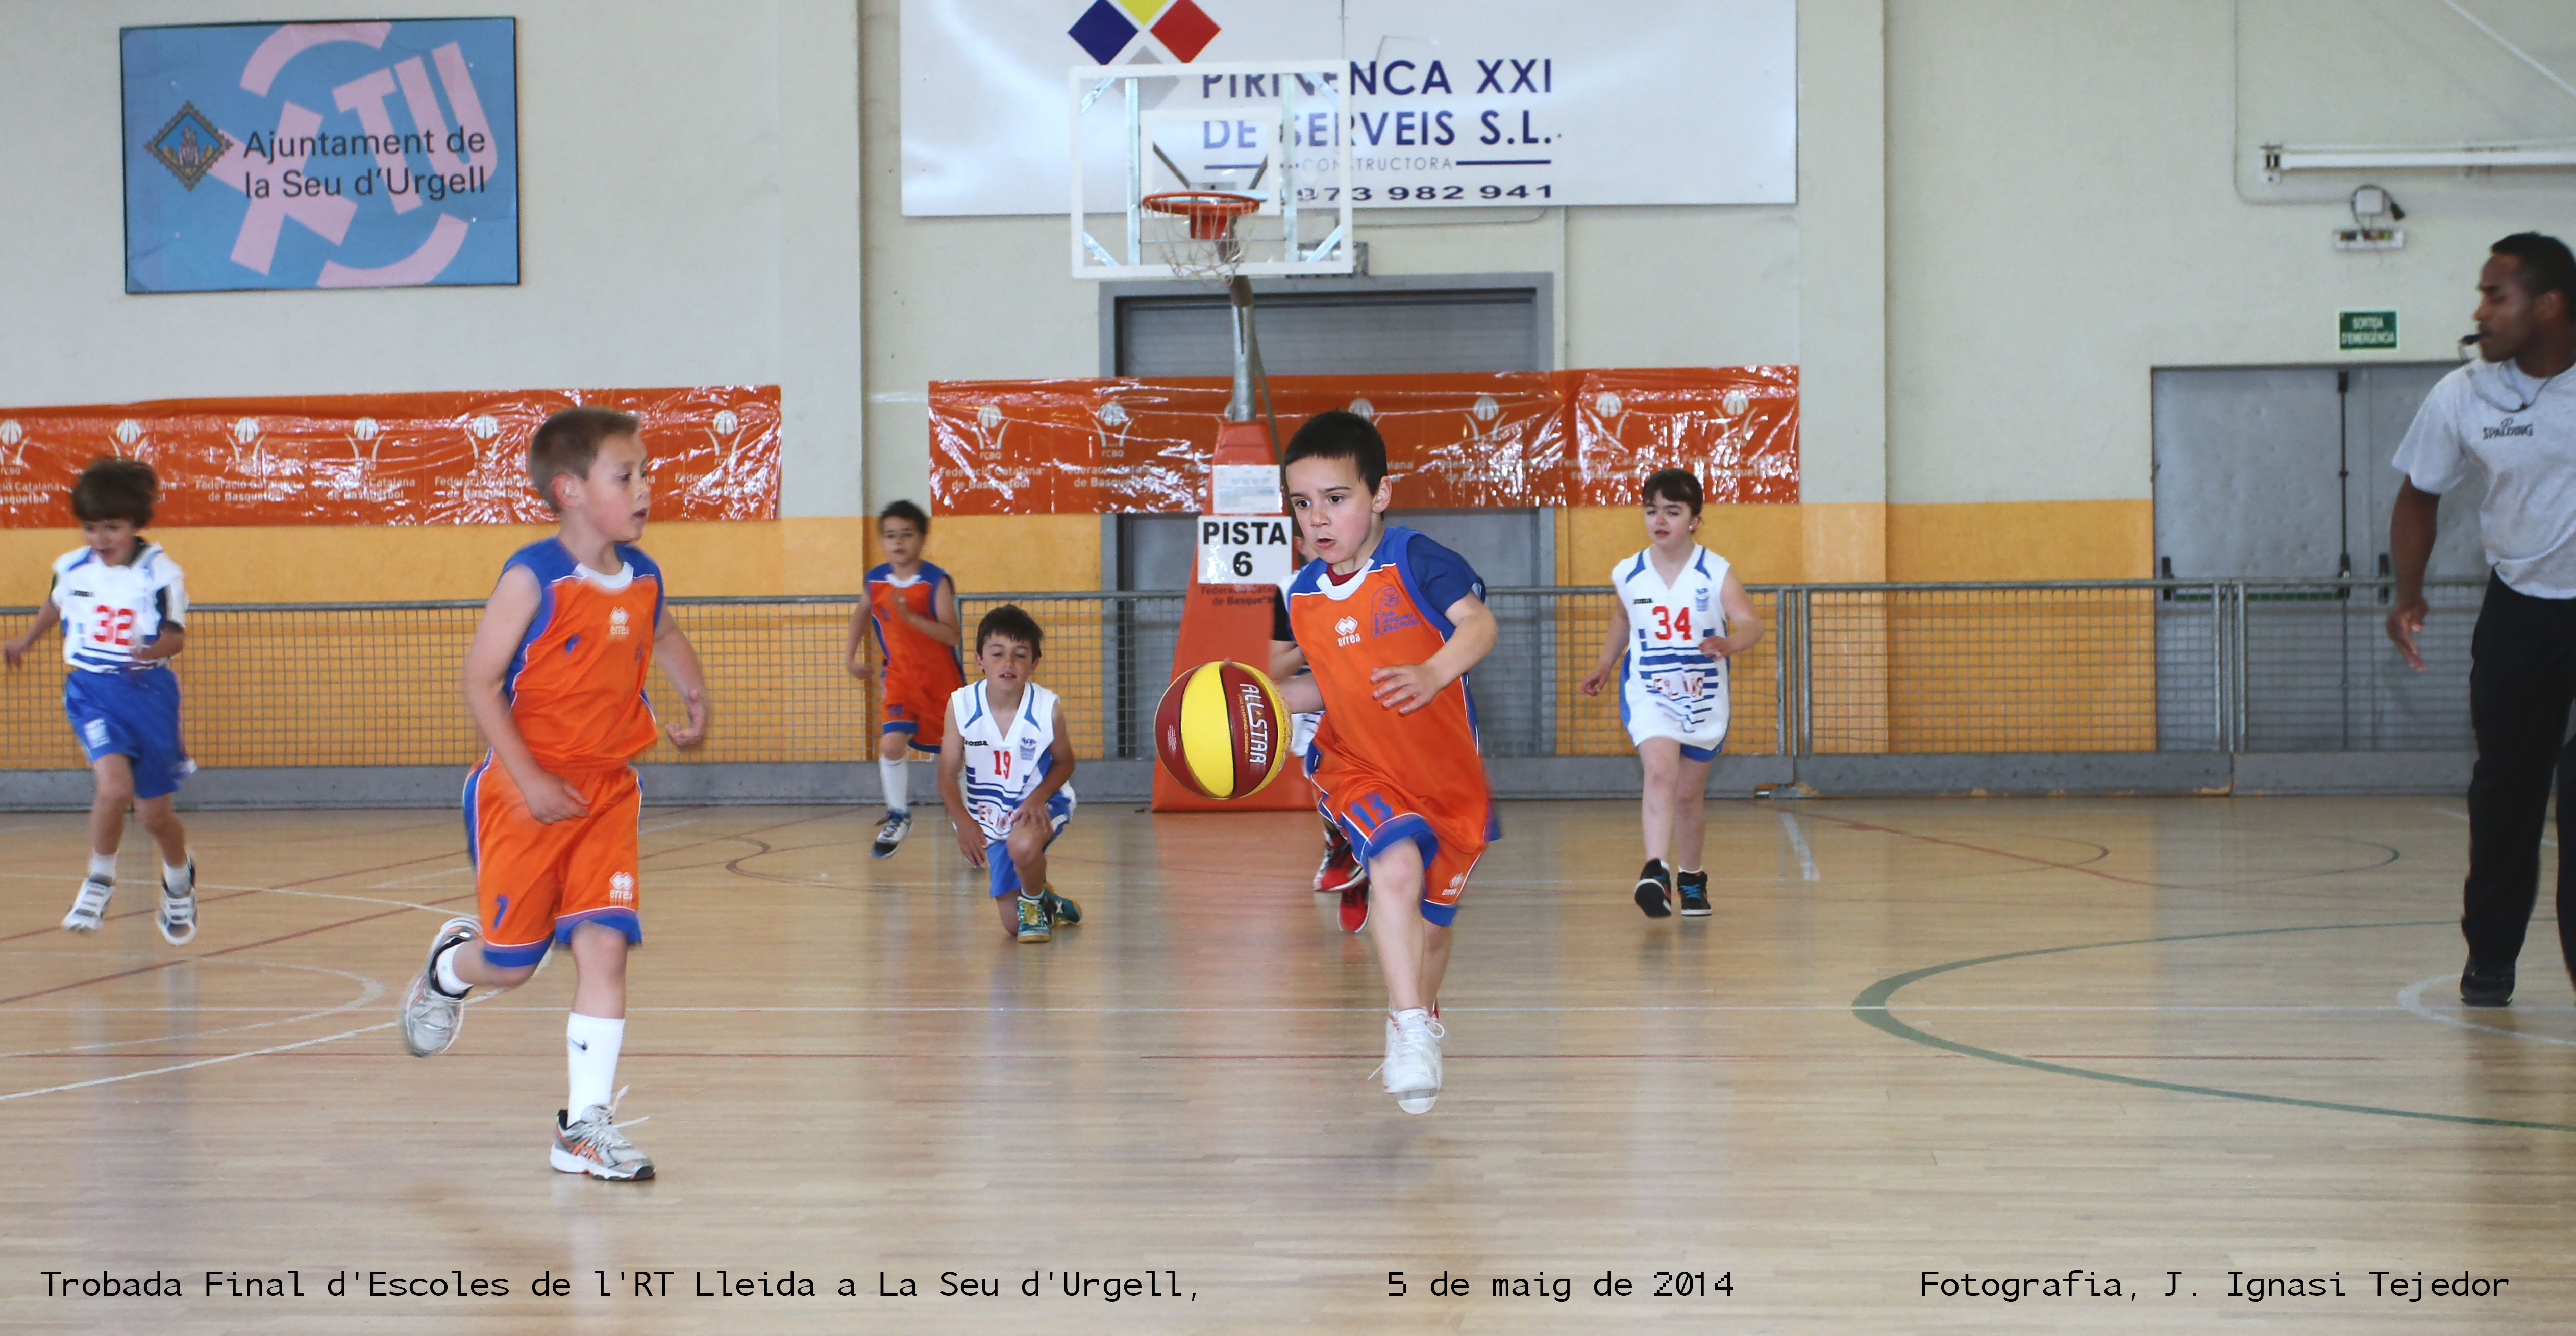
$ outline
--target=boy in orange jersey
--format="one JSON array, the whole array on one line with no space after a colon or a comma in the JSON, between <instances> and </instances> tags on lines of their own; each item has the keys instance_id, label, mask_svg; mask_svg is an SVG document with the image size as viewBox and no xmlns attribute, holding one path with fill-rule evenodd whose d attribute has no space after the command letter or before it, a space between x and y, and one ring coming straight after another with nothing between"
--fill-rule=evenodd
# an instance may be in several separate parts
<instances>
[{"instance_id":1,"label":"boy in orange jersey","mask_svg":"<svg viewBox=\"0 0 2576 1336\"><path fill-rule=\"evenodd\" d=\"M871 847L878 860L892 855L912 827L908 798L907 753L914 750L937 757L943 742L948 700L965 683L960 658L961 635L955 585L945 571L921 558L930 519L917 505L898 499L880 512L880 538L889 560L866 573L867 601L853 613L845 648L846 669L854 676L863 676L862 638L872 627L879 645L882 719L878 761L887 810Z\"/></svg>"},{"instance_id":2,"label":"boy in orange jersey","mask_svg":"<svg viewBox=\"0 0 2576 1336\"><path fill-rule=\"evenodd\" d=\"M630 762L653 744L657 727L643 688L656 653L684 698L686 721L668 729L675 744L692 747L706 735L708 708L703 673L689 641L667 614L659 566L633 544L645 526L649 496L645 449L633 416L590 406L553 414L533 435L527 455L531 483L559 517L559 535L521 549L507 561L466 656L463 694L491 752L466 778L464 802L468 850L475 863L480 919L454 918L440 929L401 1006L400 1029L413 1055L431 1057L452 1045L471 986L509 987L530 978L553 943L568 945L578 971L566 1038L571 1097L556 1119L550 1161L556 1170L616 1181L651 1179L654 1166L617 1130L614 1077L624 1029L626 956L641 939L637 841L641 794Z\"/></svg>"},{"instance_id":3,"label":"boy in orange jersey","mask_svg":"<svg viewBox=\"0 0 2576 1336\"><path fill-rule=\"evenodd\" d=\"M1312 673L1278 684L1289 711L1321 710L1314 781L1368 868L1366 909L1389 994L1384 1086L1407 1114L1428 1112L1442 1084L1437 996L1451 950L1451 926L1464 885L1487 843L1499 837L1464 676L1494 646L1499 629L1482 601L1483 582L1462 558L1418 532L1384 524L1391 499L1383 438L1365 418L1339 411L1320 414L1299 428L1287 447L1283 471L1290 509L1313 556L1286 595L1294 643L1274 642L1272 660L1298 649Z\"/></svg>"}]
</instances>

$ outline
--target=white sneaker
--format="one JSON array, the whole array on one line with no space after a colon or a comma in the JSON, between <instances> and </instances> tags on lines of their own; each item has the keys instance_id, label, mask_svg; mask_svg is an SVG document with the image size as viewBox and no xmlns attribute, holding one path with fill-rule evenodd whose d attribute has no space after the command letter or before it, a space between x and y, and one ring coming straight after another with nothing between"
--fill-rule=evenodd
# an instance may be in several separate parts
<instances>
[{"instance_id":1,"label":"white sneaker","mask_svg":"<svg viewBox=\"0 0 2576 1336\"><path fill-rule=\"evenodd\" d=\"M85 879L76 897L75 903L60 924L64 930L81 933L96 932L100 928L104 911L114 891L114 881L90 877Z\"/></svg>"},{"instance_id":2,"label":"white sneaker","mask_svg":"<svg viewBox=\"0 0 2576 1336\"><path fill-rule=\"evenodd\" d=\"M872 857L879 859L891 857L912 828L912 819L907 811L902 813L889 812L880 824L872 845Z\"/></svg>"},{"instance_id":3,"label":"white sneaker","mask_svg":"<svg viewBox=\"0 0 2576 1336\"><path fill-rule=\"evenodd\" d=\"M449 920L436 934L422 969L409 986L398 1013L402 1038L408 1051L419 1058L433 1056L450 1048L461 1026L463 996L447 994L436 982L436 961L450 946L473 940L478 934L478 920L462 916Z\"/></svg>"},{"instance_id":4,"label":"white sneaker","mask_svg":"<svg viewBox=\"0 0 2576 1336\"><path fill-rule=\"evenodd\" d=\"M556 1171L583 1174L610 1182L651 1180L656 1174L651 1160L622 1135L619 1128L646 1121L640 1118L623 1123L614 1122L615 1104L625 1093L622 1087L609 1105L593 1105L577 1119L567 1120L566 1112L560 1111L549 1162Z\"/></svg>"},{"instance_id":5,"label":"white sneaker","mask_svg":"<svg viewBox=\"0 0 2576 1336\"><path fill-rule=\"evenodd\" d=\"M164 879L156 924L165 940L174 945L184 945L193 939L197 931L194 897L196 870L192 856L185 866L180 883L175 885Z\"/></svg>"},{"instance_id":6,"label":"white sneaker","mask_svg":"<svg viewBox=\"0 0 2576 1336\"><path fill-rule=\"evenodd\" d=\"M1441 1040L1445 1037L1445 1028L1426 1014L1401 1022L1391 1015L1388 1020L1386 1057L1379 1070L1387 1092L1396 1098L1400 1110L1412 1115L1430 1111L1442 1084Z\"/></svg>"}]
</instances>

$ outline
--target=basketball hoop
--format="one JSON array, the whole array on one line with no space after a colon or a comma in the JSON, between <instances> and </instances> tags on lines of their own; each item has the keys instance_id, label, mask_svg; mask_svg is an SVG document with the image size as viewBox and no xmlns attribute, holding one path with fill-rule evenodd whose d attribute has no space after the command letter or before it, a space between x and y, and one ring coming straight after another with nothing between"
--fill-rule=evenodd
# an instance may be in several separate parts
<instances>
[{"instance_id":1,"label":"basketball hoop","mask_svg":"<svg viewBox=\"0 0 2576 1336\"><path fill-rule=\"evenodd\" d=\"M1228 283L1250 256L1244 241L1236 235L1239 220L1258 211L1263 201L1257 196L1218 190L1181 190L1145 194L1138 203L1148 216L1145 243L1180 276ZM1177 223L1186 220L1186 235L1182 235Z\"/></svg>"}]
</instances>

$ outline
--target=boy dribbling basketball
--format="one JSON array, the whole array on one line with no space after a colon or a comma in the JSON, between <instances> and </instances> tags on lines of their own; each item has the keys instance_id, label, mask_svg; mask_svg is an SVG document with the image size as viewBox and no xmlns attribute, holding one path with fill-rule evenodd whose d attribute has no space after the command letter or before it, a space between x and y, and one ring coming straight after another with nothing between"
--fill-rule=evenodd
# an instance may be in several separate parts
<instances>
[{"instance_id":1,"label":"boy dribbling basketball","mask_svg":"<svg viewBox=\"0 0 2576 1336\"><path fill-rule=\"evenodd\" d=\"M650 491L638 421L628 414L579 406L553 415L535 431L527 454L531 484L560 518L558 536L522 548L505 565L467 654L463 676L465 699L491 751L466 779L463 804L481 919L455 918L441 927L401 1006L400 1029L414 1056L433 1057L453 1044L471 986L509 987L529 978L555 943L568 946L578 973L566 1033L570 1098L554 1122L553 1168L616 1182L650 1179L655 1167L617 1128L614 1084L626 1008L625 967L629 947L641 941L638 838L641 795L631 761L654 744L657 726L643 691L655 655L683 695L687 720L667 730L677 746L693 746L706 735L708 708L703 673L688 639L667 613L661 570L634 542L645 527Z\"/></svg>"},{"instance_id":2,"label":"boy dribbling basketball","mask_svg":"<svg viewBox=\"0 0 2576 1336\"><path fill-rule=\"evenodd\" d=\"M181 690L168 662L186 646L187 601L180 571L159 545L142 537L158 498L157 478L147 463L104 457L87 466L72 488L70 504L87 544L54 561L47 600L26 632L0 646L0 658L15 669L39 636L59 623L64 629L64 709L91 763L94 779L89 869L61 926L72 932L96 932L111 897L128 804L160 848L163 874L155 925L168 943L182 946L196 935L195 869L182 824L172 809L175 792L194 769L181 737Z\"/></svg>"},{"instance_id":3,"label":"boy dribbling basketball","mask_svg":"<svg viewBox=\"0 0 2576 1336\"><path fill-rule=\"evenodd\" d=\"M1642 760L1644 778L1640 809L1647 860L1633 889L1637 905L1651 919L1670 916L1676 891L1686 918L1712 913L1703 861L1708 771L1730 727L1728 659L1757 643L1764 632L1748 594L1726 560L1697 544L1704 492L1695 476L1681 469L1665 469L1649 477L1641 488L1649 546L1612 567L1615 598L1601 659L1579 685L1585 695L1596 695L1616 678L1622 719ZM1667 860L1680 863L1677 879Z\"/></svg>"},{"instance_id":4,"label":"boy dribbling basketball","mask_svg":"<svg viewBox=\"0 0 2576 1336\"><path fill-rule=\"evenodd\" d=\"M1290 509L1313 556L1287 590L1293 643L1273 643L1272 659L1300 649L1311 673L1277 684L1291 712L1322 710L1313 780L1367 868L1365 914L1389 991L1383 1085L1407 1114L1428 1112L1443 1084L1438 994L1451 950L1451 928L1466 881L1488 842L1499 837L1464 677L1494 646L1499 629L1482 601L1483 582L1462 558L1414 530L1384 523L1390 501L1384 440L1366 418L1338 410L1309 419L1291 438L1282 468Z\"/></svg>"},{"instance_id":5,"label":"boy dribbling basketball","mask_svg":"<svg viewBox=\"0 0 2576 1336\"><path fill-rule=\"evenodd\" d=\"M1046 878L1046 850L1071 818L1077 798L1069 782L1075 767L1065 715L1057 694L1030 679L1042 655L1043 631L1023 609L1008 604L989 611L978 623L976 661L983 680L956 690L944 708L950 745L940 753L936 782L968 864L989 871L989 889L1006 934L1023 943L1048 942L1055 924L1078 925L1083 919L1079 904L1054 892Z\"/></svg>"},{"instance_id":6,"label":"boy dribbling basketball","mask_svg":"<svg viewBox=\"0 0 2576 1336\"><path fill-rule=\"evenodd\" d=\"M845 648L846 669L854 676L863 676L862 638L872 629L879 646L882 725L877 756L886 809L872 845L874 858L890 857L910 830L908 753L917 751L935 757L941 752L946 702L965 681L958 653L961 640L956 585L944 570L922 559L930 519L917 505L900 499L885 506L879 517L879 536L889 560L866 573L867 602L854 611Z\"/></svg>"}]
</instances>

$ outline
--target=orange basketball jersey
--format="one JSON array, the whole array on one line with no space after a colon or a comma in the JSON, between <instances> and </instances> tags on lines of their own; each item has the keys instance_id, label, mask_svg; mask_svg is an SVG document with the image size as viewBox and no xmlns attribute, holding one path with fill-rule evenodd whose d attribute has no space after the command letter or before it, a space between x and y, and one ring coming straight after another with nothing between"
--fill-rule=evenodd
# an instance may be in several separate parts
<instances>
[{"instance_id":1,"label":"orange basketball jersey","mask_svg":"<svg viewBox=\"0 0 2576 1336\"><path fill-rule=\"evenodd\" d=\"M538 763L550 772L573 776L621 767L653 745L658 731L644 689L665 590L658 566L636 546L617 545L621 568L610 574L582 567L557 540L547 539L519 550L505 566L525 566L536 577L542 597L504 682L514 721Z\"/></svg>"},{"instance_id":2,"label":"orange basketball jersey","mask_svg":"<svg viewBox=\"0 0 2576 1336\"><path fill-rule=\"evenodd\" d=\"M1422 663L1442 649L1452 629L1444 610L1466 595L1482 596L1483 584L1462 558L1412 529L1389 527L1361 573L1346 578L1333 576L1321 560L1309 562L1288 588L1289 625L1322 694L1325 707L1315 743L1330 763L1344 762L1397 783L1419 806L1465 826L1492 830L1490 793L1479 750L1472 700L1465 679L1451 683L1423 708L1407 715L1377 703L1370 674L1379 667Z\"/></svg>"},{"instance_id":3,"label":"orange basketball jersey","mask_svg":"<svg viewBox=\"0 0 2576 1336\"><path fill-rule=\"evenodd\" d=\"M895 615L894 606L898 603L917 616L936 620L936 587L950 578L943 569L924 561L911 579L898 579L890 564L881 564L867 572L866 582L872 620L880 648L883 678L889 684L935 689L940 706L964 681L959 648L930 637Z\"/></svg>"}]
</instances>

